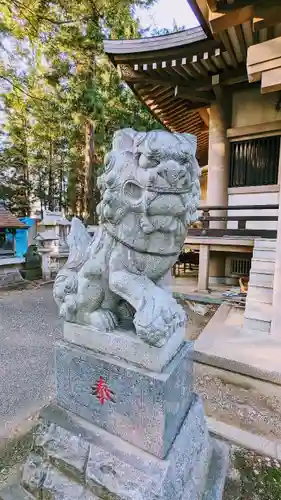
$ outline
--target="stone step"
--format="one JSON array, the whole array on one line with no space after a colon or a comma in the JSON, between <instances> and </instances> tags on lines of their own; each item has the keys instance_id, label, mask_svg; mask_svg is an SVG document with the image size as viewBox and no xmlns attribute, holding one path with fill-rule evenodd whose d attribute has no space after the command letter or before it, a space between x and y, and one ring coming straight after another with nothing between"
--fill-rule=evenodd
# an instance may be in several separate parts
<instances>
[{"instance_id":1,"label":"stone step","mask_svg":"<svg viewBox=\"0 0 281 500\"><path fill-rule=\"evenodd\" d=\"M273 262L266 260L258 260L253 258L251 262L251 269L253 272L257 272L267 274L274 274L275 266L275 262Z\"/></svg>"},{"instance_id":2,"label":"stone step","mask_svg":"<svg viewBox=\"0 0 281 500\"><path fill-rule=\"evenodd\" d=\"M258 249L254 248L253 253L253 259L257 260L261 260L266 261L275 262L276 256L276 250L266 249Z\"/></svg>"},{"instance_id":3,"label":"stone step","mask_svg":"<svg viewBox=\"0 0 281 500\"><path fill-rule=\"evenodd\" d=\"M262 321L254 319L246 318L245 317L243 327L245 330L254 331L256 330L257 331L266 333L270 333L271 325L271 321Z\"/></svg>"},{"instance_id":4,"label":"stone step","mask_svg":"<svg viewBox=\"0 0 281 500\"><path fill-rule=\"evenodd\" d=\"M274 277L273 273L265 273L257 272L251 269L250 274L250 278L249 283L250 285L259 286L263 286L269 288L273 288L273 283Z\"/></svg>"},{"instance_id":5,"label":"stone step","mask_svg":"<svg viewBox=\"0 0 281 500\"><path fill-rule=\"evenodd\" d=\"M248 290L247 297L247 301L255 300L269 304L272 304L273 296L273 290L274 289L265 287L252 285L250 283Z\"/></svg>"},{"instance_id":6,"label":"stone step","mask_svg":"<svg viewBox=\"0 0 281 500\"><path fill-rule=\"evenodd\" d=\"M275 240L269 239L256 239L254 244L254 248L257 249L267 249L276 250L276 238Z\"/></svg>"},{"instance_id":7,"label":"stone step","mask_svg":"<svg viewBox=\"0 0 281 500\"><path fill-rule=\"evenodd\" d=\"M247 297L246 310L245 308L244 318L247 319L251 319L270 322L272 320L273 308L272 304L270 304L262 302L255 300L248 300L248 298Z\"/></svg>"},{"instance_id":8,"label":"stone step","mask_svg":"<svg viewBox=\"0 0 281 500\"><path fill-rule=\"evenodd\" d=\"M18 484L12 484L10 485L5 487L1 490L0 491L0 500L35 500L35 497L28 493Z\"/></svg>"},{"instance_id":9,"label":"stone step","mask_svg":"<svg viewBox=\"0 0 281 500\"><path fill-rule=\"evenodd\" d=\"M252 286L252 287L265 289L273 291L273 282L272 284L266 283L257 283L253 284L252 282L248 284L250 285L248 286Z\"/></svg>"}]
</instances>

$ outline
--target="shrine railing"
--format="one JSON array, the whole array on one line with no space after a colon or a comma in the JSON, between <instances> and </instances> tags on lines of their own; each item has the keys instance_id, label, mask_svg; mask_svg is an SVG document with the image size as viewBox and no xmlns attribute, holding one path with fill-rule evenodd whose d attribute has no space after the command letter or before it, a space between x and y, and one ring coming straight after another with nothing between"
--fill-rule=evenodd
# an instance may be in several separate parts
<instances>
[{"instance_id":1,"label":"shrine railing","mask_svg":"<svg viewBox=\"0 0 281 500\"><path fill-rule=\"evenodd\" d=\"M277 236L277 226L278 216L276 212L279 208L279 205L270 205L217 206L205 206L200 208L201 215L195 225L198 227L191 227L188 231L188 236L215 237L233 236L237 237L250 238L254 237L269 238L275 239ZM225 227L213 227L215 222L226 222ZM239 214L229 215L235 211L242 212L250 212L251 215ZM274 222L277 224L270 225L266 229L266 222ZM276 214L267 214L272 211ZM234 229L231 225L237 226Z\"/></svg>"}]
</instances>

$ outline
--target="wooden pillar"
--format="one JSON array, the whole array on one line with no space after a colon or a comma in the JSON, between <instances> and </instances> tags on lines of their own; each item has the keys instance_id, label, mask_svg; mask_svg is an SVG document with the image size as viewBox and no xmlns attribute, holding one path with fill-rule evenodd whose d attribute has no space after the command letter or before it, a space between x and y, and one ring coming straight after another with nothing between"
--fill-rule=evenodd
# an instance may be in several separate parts
<instances>
[{"instance_id":1,"label":"wooden pillar","mask_svg":"<svg viewBox=\"0 0 281 500\"><path fill-rule=\"evenodd\" d=\"M228 206L228 189L229 167L229 141L227 137L227 121L225 117L225 112L222 104L211 104L210 111L209 142L208 176L207 193L207 206ZM210 223L210 228L222 229L226 227L226 221L216 221ZM210 215L225 215L221 212L216 212L212 211Z\"/></svg>"},{"instance_id":2,"label":"wooden pillar","mask_svg":"<svg viewBox=\"0 0 281 500\"><path fill-rule=\"evenodd\" d=\"M208 245L200 245L199 264L198 286L198 291L206 291L208 290L209 278L209 266L210 250L210 246Z\"/></svg>"}]
</instances>

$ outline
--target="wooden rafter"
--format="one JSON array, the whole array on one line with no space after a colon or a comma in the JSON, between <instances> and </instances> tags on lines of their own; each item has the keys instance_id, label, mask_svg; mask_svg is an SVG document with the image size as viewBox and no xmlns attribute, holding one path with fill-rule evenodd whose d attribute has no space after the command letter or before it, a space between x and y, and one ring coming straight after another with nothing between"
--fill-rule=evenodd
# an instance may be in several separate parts
<instances>
[{"instance_id":1,"label":"wooden rafter","mask_svg":"<svg viewBox=\"0 0 281 500\"><path fill-rule=\"evenodd\" d=\"M199 108L198 111L200 116L207 128L208 130L209 126L209 113L207 109L205 108Z\"/></svg>"},{"instance_id":2,"label":"wooden rafter","mask_svg":"<svg viewBox=\"0 0 281 500\"><path fill-rule=\"evenodd\" d=\"M192 101L196 101L199 103L210 103L215 101L215 98L212 92L206 92L192 91L184 87L178 86L175 88L174 95L177 97L179 97L187 99Z\"/></svg>"},{"instance_id":3,"label":"wooden rafter","mask_svg":"<svg viewBox=\"0 0 281 500\"><path fill-rule=\"evenodd\" d=\"M242 24L254 18L254 10L253 6L249 6L239 9L233 10L225 14L217 13L211 14L209 21L212 31L215 34L225 30L231 27L238 26L236 25Z\"/></svg>"},{"instance_id":4,"label":"wooden rafter","mask_svg":"<svg viewBox=\"0 0 281 500\"><path fill-rule=\"evenodd\" d=\"M141 83L147 87L147 85L158 86L169 91L169 88L179 86L193 91L210 90L212 87L212 76L201 76L197 73L198 77L193 79L187 79L186 81L182 78L168 74L164 78L154 77L144 73L135 73L132 75L128 74L124 74L123 78L129 83L137 84L137 88L141 88ZM239 67L237 62L236 65L238 66L234 69L222 71L218 71L223 85L230 85L234 82L247 81L247 75L246 66L242 63ZM151 91L147 89L149 93ZM152 96L153 92L151 92Z\"/></svg>"},{"instance_id":5,"label":"wooden rafter","mask_svg":"<svg viewBox=\"0 0 281 500\"><path fill-rule=\"evenodd\" d=\"M217 8L210 13L209 18L209 24L214 35L239 25L242 25L250 21L252 24L254 32L255 31L275 25L281 22L281 9L280 0L261 0L257 3L253 1L238 2L237 0L231 5L232 8L227 9ZM210 2L214 0L206 0Z\"/></svg>"},{"instance_id":6,"label":"wooden rafter","mask_svg":"<svg viewBox=\"0 0 281 500\"><path fill-rule=\"evenodd\" d=\"M208 7L212 12L216 12L217 10L217 1L215 0L206 0Z\"/></svg>"}]
</instances>

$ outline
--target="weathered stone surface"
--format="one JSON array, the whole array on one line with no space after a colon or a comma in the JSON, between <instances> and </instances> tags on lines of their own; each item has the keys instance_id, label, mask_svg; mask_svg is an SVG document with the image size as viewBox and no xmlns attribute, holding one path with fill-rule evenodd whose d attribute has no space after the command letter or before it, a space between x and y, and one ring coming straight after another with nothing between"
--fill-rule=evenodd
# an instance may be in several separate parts
<instances>
[{"instance_id":1,"label":"weathered stone surface","mask_svg":"<svg viewBox=\"0 0 281 500\"><path fill-rule=\"evenodd\" d=\"M203 493L208 471L212 449L212 444L205 421L203 406L200 398L194 395L194 400L178 435L175 440L168 456L169 466L163 489L163 498L166 500L170 499L177 500L185 500L185 492L193 489L195 499L197 498L201 499Z\"/></svg>"},{"instance_id":2,"label":"weathered stone surface","mask_svg":"<svg viewBox=\"0 0 281 500\"><path fill-rule=\"evenodd\" d=\"M22 480L22 485L27 491L35 496L40 493L48 471L49 465L43 458L39 456L34 454L30 454L25 464L23 469Z\"/></svg>"},{"instance_id":3,"label":"weathered stone surface","mask_svg":"<svg viewBox=\"0 0 281 500\"><path fill-rule=\"evenodd\" d=\"M61 427L54 424L51 424L48 429L37 437L35 444L49 460L63 472L73 475L74 477L83 478L87 459L89 452L89 444L80 437L73 434Z\"/></svg>"},{"instance_id":4,"label":"weathered stone surface","mask_svg":"<svg viewBox=\"0 0 281 500\"><path fill-rule=\"evenodd\" d=\"M105 169L99 180L102 199L98 208L101 224L90 243L87 231L77 219L73 220L72 230L68 241L70 250L68 261L63 269L59 271L54 288L54 296L62 315L66 321L91 326L95 330L107 332L112 331L125 322L147 344L161 348L185 323L185 313L163 284L163 280L176 260L186 237L186 228L195 217L200 198L199 168L196 158L196 137L188 134L174 134L161 130L138 133L130 128L115 132L113 140L113 150L105 157Z\"/></svg>"},{"instance_id":5,"label":"weathered stone surface","mask_svg":"<svg viewBox=\"0 0 281 500\"><path fill-rule=\"evenodd\" d=\"M86 490L84 486L79 484L56 471L56 470L50 467L42 488L43 492L43 500L98 500L98 498L90 492Z\"/></svg>"},{"instance_id":6,"label":"weathered stone surface","mask_svg":"<svg viewBox=\"0 0 281 500\"><path fill-rule=\"evenodd\" d=\"M8 486L7 486L0 490L0 500L35 500L33 496L25 491L19 484L12 484Z\"/></svg>"},{"instance_id":7,"label":"weathered stone surface","mask_svg":"<svg viewBox=\"0 0 281 500\"><path fill-rule=\"evenodd\" d=\"M213 451L210 463L210 467L205 490L201 500L221 500L223 496L225 481L229 465L229 446L221 441L213 440Z\"/></svg>"},{"instance_id":8,"label":"weathered stone surface","mask_svg":"<svg viewBox=\"0 0 281 500\"><path fill-rule=\"evenodd\" d=\"M3 271L0 275L0 288L9 286L23 282L23 279L20 273L19 269L15 268L14 269L4 272Z\"/></svg>"},{"instance_id":9,"label":"weathered stone surface","mask_svg":"<svg viewBox=\"0 0 281 500\"><path fill-rule=\"evenodd\" d=\"M80 417L59 407L53 406L44 410L42 415L55 443L54 449L59 450L61 429L65 430L65 435L71 435L86 442L90 448L84 472L79 479L80 485L76 484L74 489L77 499L88 498L85 493L107 500L221 500L228 462L228 447L210 438L205 421L201 399L194 395L191 406L177 435L166 457L161 459L86 421ZM54 469L52 465L42 458L32 456L24 473L25 485L34 494L45 492L44 499L67 499L72 500L73 496L69 496L71 477L64 477ZM72 453L71 441L63 440L61 459L68 466L69 462L67 452ZM48 441L45 430L41 442ZM59 423L56 427L52 422L53 418ZM80 497L82 490L85 497ZM67 470L66 466L60 470Z\"/></svg>"},{"instance_id":10,"label":"weathered stone surface","mask_svg":"<svg viewBox=\"0 0 281 500\"><path fill-rule=\"evenodd\" d=\"M101 353L119 357L153 371L161 372L164 366L172 359L184 340L185 331L184 327L179 328L163 347L159 348L149 345L132 332L123 330L115 330L112 332L106 332L95 330L91 327L80 325L74 323L64 322L64 339L69 342L97 351Z\"/></svg>"},{"instance_id":11,"label":"weathered stone surface","mask_svg":"<svg viewBox=\"0 0 281 500\"><path fill-rule=\"evenodd\" d=\"M161 483L156 481L152 474L145 474L127 462L120 460L113 452L107 451L100 447L92 444L86 474L86 478L87 484L91 490L102 498L110 498L126 500L147 500L161 498Z\"/></svg>"},{"instance_id":12,"label":"weathered stone surface","mask_svg":"<svg viewBox=\"0 0 281 500\"><path fill-rule=\"evenodd\" d=\"M119 460L129 464L145 475L152 475L157 482L161 482L161 478L166 474L167 464L166 460L160 460L153 455L133 445L97 426L92 424L75 414L66 410L59 406L52 404L45 408L41 412L41 418L48 423L56 422L61 427L62 427L72 434L79 436L85 441L106 451L111 453Z\"/></svg>"},{"instance_id":13,"label":"weathered stone surface","mask_svg":"<svg viewBox=\"0 0 281 500\"><path fill-rule=\"evenodd\" d=\"M162 460L87 422L76 416L72 417L66 412L60 411L52 414L59 417L60 424L66 423L68 432L81 434L90 444L90 451L85 472L85 478L86 484L91 491L100 498L115 500L203 500L206 487L208 491L215 482L215 492L222 488L225 475L224 471L227 466L227 455L218 455L213 440L210 439L204 418L204 414L201 400L194 396L193 402L181 428L167 456ZM213 497L205 497L215 500L220 498L217 494Z\"/></svg>"},{"instance_id":14,"label":"weathered stone surface","mask_svg":"<svg viewBox=\"0 0 281 500\"><path fill-rule=\"evenodd\" d=\"M24 468L23 478L22 480L23 486L37 498L41 500L98 500L98 498L90 492L86 490L83 484L80 484L72 480L68 477L62 474L40 457L35 455L31 455L28 460Z\"/></svg>"},{"instance_id":15,"label":"weathered stone surface","mask_svg":"<svg viewBox=\"0 0 281 500\"><path fill-rule=\"evenodd\" d=\"M190 358L191 343L185 343L175 357L161 373L151 372L134 366L117 359L100 355L88 350L73 346L63 342L56 345L57 402L63 407L74 412L93 423L121 437L127 441L162 458L166 455L183 421L191 402L192 396L191 390L193 378L192 365ZM93 394L92 387L96 387L100 380L104 381L113 395L112 400L105 400L103 405L101 400Z\"/></svg>"}]
</instances>

